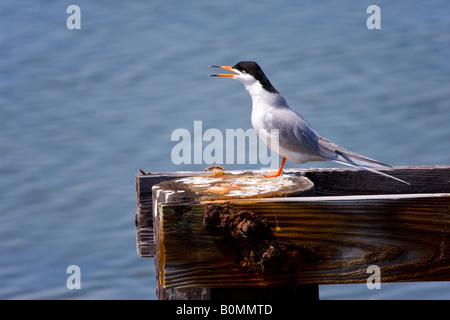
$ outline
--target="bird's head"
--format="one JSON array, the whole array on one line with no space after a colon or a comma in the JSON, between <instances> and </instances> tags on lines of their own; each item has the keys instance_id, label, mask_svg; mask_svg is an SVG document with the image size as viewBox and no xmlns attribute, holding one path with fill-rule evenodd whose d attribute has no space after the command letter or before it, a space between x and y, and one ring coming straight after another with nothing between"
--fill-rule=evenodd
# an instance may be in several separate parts
<instances>
[{"instance_id":1,"label":"bird's head","mask_svg":"<svg viewBox=\"0 0 450 320\"><path fill-rule=\"evenodd\" d=\"M214 67L223 69L234 73L218 74L211 75L209 76L225 77L229 77L242 82L247 89L254 85L258 83L267 91L271 93L279 93L272 85L260 67L256 62L252 61L241 61L233 66L217 66L213 65L209 67Z\"/></svg>"}]
</instances>

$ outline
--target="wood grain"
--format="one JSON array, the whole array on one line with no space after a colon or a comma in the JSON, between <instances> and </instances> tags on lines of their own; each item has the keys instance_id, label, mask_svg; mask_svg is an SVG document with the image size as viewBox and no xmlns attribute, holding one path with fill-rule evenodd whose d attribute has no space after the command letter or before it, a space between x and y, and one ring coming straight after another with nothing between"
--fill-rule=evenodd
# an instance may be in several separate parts
<instances>
[{"instance_id":1,"label":"wood grain","mask_svg":"<svg viewBox=\"0 0 450 320\"><path fill-rule=\"evenodd\" d=\"M337 169L333 168L317 169L289 169L284 172L293 175L305 175L315 184L315 196L328 196L390 194L435 193L450 192L450 166L421 166L419 167L397 167L387 173L398 177L411 183L411 187L366 171L347 168ZM152 187L158 183L179 178L193 176L205 176L211 174L207 172L158 172L160 173L142 174L136 174L137 212L136 216L137 240L137 251L141 257L154 257L155 251L153 228L153 210Z\"/></svg>"},{"instance_id":2,"label":"wood grain","mask_svg":"<svg viewBox=\"0 0 450 320\"><path fill-rule=\"evenodd\" d=\"M409 281L450 281L450 194L422 194L418 195L392 195L333 197L319 197L217 201L210 201L199 204L188 203L166 204L159 205L160 253L159 269L161 285L165 288L207 287L272 286L354 283L365 282L369 276L366 272L369 265L375 264L381 268L381 281L386 282ZM205 205L228 206L235 211L250 210L273 224L273 233L277 241L289 243L295 248L290 263L279 270L267 272L249 272L242 269L236 262L235 258L217 247L215 240L202 225Z\"/></svg>"},{"instance_id":3,"label":"wood grain","mask_svg":"<svg viewBox=\"0 0 450 320\"><path fill-rule=\"evenodd\" d=\"M156 249L155 261L157 284L157 295L159 300L182 299L212 299L229 296L233 290L215 290L211 288L180 288L176 287L166 288L162 286L165 270L163 266L166 260L165 251L172 251L171 247L166 246L162 224L164 224L170 228L175 226L174 233L179 229L191 230L200 225L204 226L204 214L194 215L184 214L181 218L176 215L171 216L177 222L173 224L169 215L161 215L161 206L168 203L175 204L181 202L209 201L217 199L239 199L255 197L279 197L309 195L314 195L314 187L311 181L304 177L288 176L281 177L271 180L266 179L260 174L246 173L244 174L233 174L219 175L211 174L184 178L180 177L172 180L160 183L152 187L153 195L153 218L155 222L153 230L154 236L154 245ZM277 290L258 290L254 289L243 291L235 288L235 296L238 291L241 298L249 299L256 296L268 298L273 298L273 293ZM303 298L308 296L312 299L317 299L318 288L312 286L297 288L291 286L285 290L285 294L296 292ZM238 229L245 233L244 229L250 225L245 221L240 221L245 223L240 224ZM180 246L180 253L191 253L192 248L187 247L183 249ZM207 232L208 239L212 239L211 234ZM203 226L201 231L207 230ZM180 242L184 242L182 237Z\"/></svg>"}]
</instances>

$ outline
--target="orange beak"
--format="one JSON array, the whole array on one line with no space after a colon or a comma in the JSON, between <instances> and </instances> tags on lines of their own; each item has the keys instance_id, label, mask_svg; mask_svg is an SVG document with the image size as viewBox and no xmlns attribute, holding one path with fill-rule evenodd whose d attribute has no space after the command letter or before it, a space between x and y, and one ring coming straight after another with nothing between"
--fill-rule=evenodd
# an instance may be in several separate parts
<instances>
[{"instance_id":1,"label":"orange beak","mask_svg":"<svg viewBox=\"0 0 450 320\"><path fill-rule=\"evenodd\" d=\"M235 75L237 75L238 74L233 71L231 66L217 66L211 65L213 66L209 66L212 67L220 68L222 69L233 72L233 74L217 74L211 75L209 76L226 77L231 77L231 78Z\"/></svg>"}]
</instances>

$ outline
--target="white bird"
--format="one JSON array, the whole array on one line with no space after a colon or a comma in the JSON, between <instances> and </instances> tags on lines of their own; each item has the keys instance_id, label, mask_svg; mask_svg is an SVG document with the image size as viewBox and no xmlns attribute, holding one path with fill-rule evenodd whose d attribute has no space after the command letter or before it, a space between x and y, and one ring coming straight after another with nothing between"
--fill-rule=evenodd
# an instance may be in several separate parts
<instances>
[{"instance_id":1,"label":"white bird","mask_svg":"<svg viewBox=\"0 0 450 320\"><path fill-rule=\"evenodd\" d=\"M273 150L279 153L282 157L281 165L277 172L266 173L266 177L275 177L281 175L283 167L287 159L295 163L300 164L310 161L324 161L328 160L362 169L394 179L405 184L410 183L376 170L389 170L393 168L384 163L363 156L343 148L320 136L303 117L289 106L284 98L272 85L258 64L252 61L242 61L233 66L211 66L234 72L230 74L217 74L209 76L229 77L239 81L244 84L252 99L252 109L251 120L253 128L261 139ZM277 145L271 145L272 141L278 141Z\"/></svg>"}]
</instances>

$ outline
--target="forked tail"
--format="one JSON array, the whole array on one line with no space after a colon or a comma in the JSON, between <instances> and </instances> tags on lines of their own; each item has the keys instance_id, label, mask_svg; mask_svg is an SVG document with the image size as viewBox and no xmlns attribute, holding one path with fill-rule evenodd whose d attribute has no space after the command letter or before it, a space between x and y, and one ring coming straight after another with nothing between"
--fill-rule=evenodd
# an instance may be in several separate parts
<instances>
[{"instance_id":1,"label":"forked tail","mask_svg":"<svg viewBox=\"0 0 450 320\"><path fill-rule=\"evenodd\" d=\"M381 162L361 155L353 152L341 147L322 137L318 141L319 146L321 150L321 154L330 160L339 163L357 168L366 170L373 173L390 178L403 183L410 185L410 183L395 177L379 171L377 170L390 170L393 168L389 165Z\"/></svg>"},{"instance_id":2,"label":"forked tail","mask_svg":"<svg viewBox=\"0 0 450 320\"><path fill-rule=\"evenodd\" d=\"M410 183L395 177L387 174L383 172L378 171L373 168L381 169L385 169L389 170L393 168L388 165L375 160L358 155L358 156L355 160L351 155L347 155L337 150L336 151L344 160L345 161L339 160L332 160L335 162L365 170L382 176L387 177L406 184L410 186ZM368 165L361 164L362 160L370 164Z\"/></svg>"}]
</instances>

